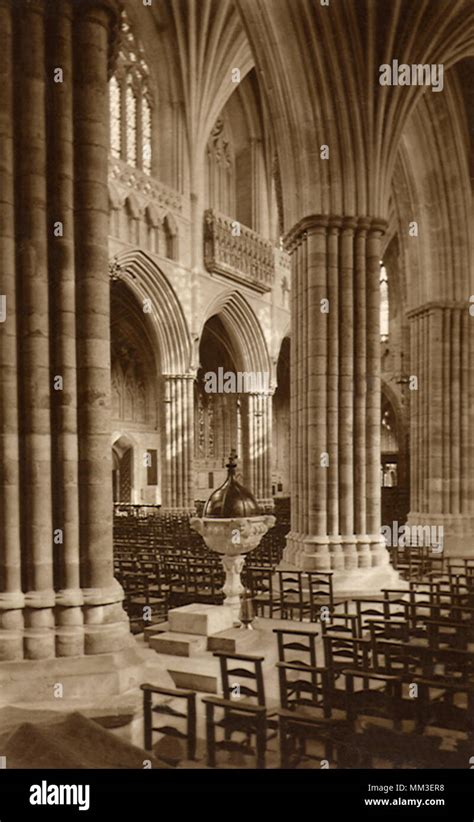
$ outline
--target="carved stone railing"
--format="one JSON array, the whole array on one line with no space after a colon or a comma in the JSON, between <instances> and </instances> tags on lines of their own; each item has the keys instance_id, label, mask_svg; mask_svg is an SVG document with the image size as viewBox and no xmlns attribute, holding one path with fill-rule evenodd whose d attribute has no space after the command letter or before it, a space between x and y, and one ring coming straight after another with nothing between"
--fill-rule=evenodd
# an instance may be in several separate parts
<instances>
[{"instance_id":1,"label":"carved stone railing","mask_svg":"<svg viewBox=\"0 0 474 822\"><path fill-rule=\"evenodd\" d=\"M162 209L178 212L182 212L183 202L181 194L177 191L165 185L137 168L131 166L121 160L115 158L109 160L109 180L121 188L131 189L147 201L153 203Z\"/></svg>"},{"instance_id":2,"label":"carved stone railing","mask_svg":"<svg viewBox=\"0 0 474 822\"><path fill-rule=\"evenodd\" d=\"M269 291L273 288L275 269L274 247L271 242L264 239L257 233L234 220L209 208L204 214L204 262L208 271L222 275L249 286L261 292Z\"/></svg>"}]
</instances>

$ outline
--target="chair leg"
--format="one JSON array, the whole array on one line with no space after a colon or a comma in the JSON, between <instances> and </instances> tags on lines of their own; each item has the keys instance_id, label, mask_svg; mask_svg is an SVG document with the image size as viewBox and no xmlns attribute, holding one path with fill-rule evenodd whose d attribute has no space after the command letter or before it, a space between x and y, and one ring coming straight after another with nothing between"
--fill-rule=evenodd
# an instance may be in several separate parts
<instances>
[{"instance_id":1,"label":"chair leg","mask_svg":"<svg viewBox=\"0 0 474 822\"><path fill-rule=\"evenodd\" d=\"M229 711L226 709L224 709L224 738L226 742L231 740L232 736L232 730L230 726L229 728L228 721Z\"/></svg>"},{"instance_id":2,"label":"chair leg","mask_svg":"<svg viewBox=\"0 0 474 822\"><path fill-rule=\"evenodd\" d=\"M211 704L206 704L206 728L207 750L207 762L208 766L213 768L216 767L216 754L215 737L214 714L214 706Z\"/></svg>"},{"instance_id":3,"label":"chair leg","mask_svg":"<svg viewBox=\"0 0 474 822\"><path fill-rule=\"evenodd\" d=\"M284 769L288 767L288 761L286 745L286 741L285 724L284 720L280 716L279 725L279 737L280 759L280 768Z\"/></svg>"},{"instance_id":4,"label":"chair leg","mask_svg":"<svg viewBox=\"0 0 474 822\"><path fill-rule=\"evenodd\" d=\"M257 718L256 723L256 757L257 761L256 764L258 769L265 769L266 764L265 762L266 740L266 718L263 713L262 716Z\"/></svg>"},{"instance_id":5,"label":"chair leg","mask_svg":"<svg viewBox=\"0 0 474 822\"><path fill-rule=\"evenodd\" d=\"M144 693L144 746L145 750L150 751L152 750L152 714L151 710L152 700L151 693L146 691Z\"/></svg>"},{"instance_id":6,"label":"chair leg","mask_svg":"<svg viewBox=\"0 0 474 822\"><path fill-rule=\"evenodd\" d=\"M188 730L187 751L189 760L194 760L196 755L196 711L195 694L189 699L188 710Z\"/></svg>"}]
</instances>

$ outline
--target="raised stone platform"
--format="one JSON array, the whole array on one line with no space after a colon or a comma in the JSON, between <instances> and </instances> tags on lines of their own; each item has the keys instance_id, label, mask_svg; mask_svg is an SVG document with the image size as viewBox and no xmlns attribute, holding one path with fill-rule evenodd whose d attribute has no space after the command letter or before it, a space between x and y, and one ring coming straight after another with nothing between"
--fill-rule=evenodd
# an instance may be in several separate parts
<instances>
[{"instance_id":1,"label":"raised stone platform","mask_svg":"<svg viewBox=\"0 0 474 822\"><path fill-rule=\"evenodd\" d=\"M89 716L94 714L95 707L101 712L107 705L112 713L119 705L121 712L129 700L129 694L136 691L141 683L148 679L165 687L173 687L173 682L155 654L144 645L139 645L131 636L129 647L115 653L31 661L3 662L0 666L0 707L13 704L29 706L34 704L44 709L63 711L67 705L69 710L79 710Z\"/></svg>"},{"instance_id":2,"label":"raised stone platform","mask_svg":"<svg viewBox=\"0 0 474 822\"><path fill-rule=\"evenodd\" d=\"M150 647L159 653L188 657L193 656L202 651L207 649L207 636L196 635L194 634L166 631L150 637L149 642Z\"/></svg>"},{"instance_id":3,"label":"raised stone platform","mask_svg":"<svg viewBox=\"0 0 474 822\"><path fill-rule=\"evenodd\" d=\"M168 622L147 628L145 637L151 647L157 651L160 663L170 675L176 687L195 690L204 693L220 693L220 660L213 655L216 651L247 654L264 657L265 688L269 697L276 702L278 697L277 672L275 666L277 659L277 642L274 632L274 628L313 630L317 634L321 634L320 627L316 624L284 620L259 618L254 621L253 630L232 627L204 636L200 636L173 631L171 625L189 624L194 608L198 614L203 606L191 605L169 611ZM206 606L208 618L207 626L218 625L219 613L214 617L210 609L215 609L219 612L226 610L224 606ZM206 640L202 645L195 640Z\"/></svg>"},{"instance_id":4,"label":"raised stone platform","mask_svg":"<svg viewBox=\"0 0 474 822\"><path fill-rule=\"evenodd\" d=\"M189 605L179 607L171 610L168 614L169 631L207 636L226 630L233 627L233 617L230 608L223 606L209 605L198 603L194 603Z\"/></svg>"}]
</instances>

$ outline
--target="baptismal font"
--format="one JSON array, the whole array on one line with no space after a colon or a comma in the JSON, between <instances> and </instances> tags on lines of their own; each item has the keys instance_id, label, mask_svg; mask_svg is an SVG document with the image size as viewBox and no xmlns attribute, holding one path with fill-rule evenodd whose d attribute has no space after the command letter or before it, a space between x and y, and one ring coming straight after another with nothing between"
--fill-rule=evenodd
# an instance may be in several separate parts
<instances>
[{"instance_id":1,"label":"baptismal font","mask_svg":"<svg viewBox=\"0 0 474 822\"><path fill-rule=\"evenodd\" d=\"M245 590L241 580L241 574L245 561L245 555L256 549L265 533L275 525L276 519L273 515L261 513L259 506L252 493L236 480L237 456L233 451L227 464L228 474L224 483L212 493L205 505L202 518L195 517L190 520L190 526L201 535L208 548L220 554L226 577L223 589L225 596L223 607L230 608L235 626L240 624L241 596Z\"/></svg>"}]
</instances>

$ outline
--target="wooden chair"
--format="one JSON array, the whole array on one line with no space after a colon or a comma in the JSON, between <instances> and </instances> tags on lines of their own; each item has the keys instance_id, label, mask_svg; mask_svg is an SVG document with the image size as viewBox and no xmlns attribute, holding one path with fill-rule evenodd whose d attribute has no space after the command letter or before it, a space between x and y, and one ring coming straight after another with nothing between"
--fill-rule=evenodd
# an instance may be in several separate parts
<instances>
[{"instance_id":1,"label":"wooden chair","mask_svg":"<svg viewBox=\"0 0 474 822\"><path fill-rule=\"evenodd\" d=\"M351 637L344 635L325 633L323 639L325 662L325 667L328 673L326 679L328 690L325 696L325 703L330 711L334 708L346 708L345 690L337 686L342 680L342 674L345 669L360 669L366 672L371 666L371 650L372 642L370 638L360 637Z\"/></svg>"},{"instance_id":2,"label":"wooden chair","mask_svg":"<svg viewBox=\"0 0 474 822\"><path fill-rule=\"evenodd\" d=\"M202 701L206 706L207 759L209 767L216 767L216 754L217 750L237 751L255 754L257 768L265 768L265 754L267 742L277 734L276 709L268 710L266 705L262 666L264 657L216 652L214 654L220 661L223 697L204 697ZM223 730L224 736L223 740L216 741L216 728ZM216 719L215 714L216 708L222 711L222 719ZM231 739L237 733L244 736L243 741ZM254 738L255 745L251 746Z\"/></svg>"},{"instance_id":3,"label":"wooden chair","mask_svg":"<svg viewBox=\"0 0 474 822\"><path fill-rule=\"evenodd\" d=\"M384 618L371 618L365 623L365 627L369 629L370 635L373 643L377 638L405 642L409 642L411 636L409 622L403 619L395 618L386 619Z\"/></svg>"},{"instance_id":4,"label":"wooden chair","mask_svg":"<svg viewBox=\"0 0 474 822\"><path fill-rule=\"evenodd\" d=\"M247 753L251 752L250 737L255 736L256 769L264 769L266 764L267 722L266 710L264 706L253 705L243 702L237 705L234 701L210 697L206 697L202 700L206 707L206 725L207 763L208 767L216 768L216 753L218 749L233 750L239 750ZM230 736L235 732L244 733L248 740L247 744L231 742ZM224 741L217 742L215 731L216 727L223 727L225 721L226 736ZM224 709L224 719L219 722L216 721L214 713L215 708Z\"/></svg>"},{"instance_id":5,"label":"wooden chair","mask_svg":"<svg viewBox=\"0 0 474 822\"><path fill-rule=\"evenodd\" d=\"M146 623L157 621L165 621L167 614L167 596L156 596L150 589L147 574L135 573L130 575L125 575L122 582L125 594L124 605L130 621L132 629L135 633L143 631Z\"/></svg>"},{"instance_id":6,"label":"wooden chair","mask_svg":"<svg viewBox=\"0 0 474 822\"><path fill-rule=\"evenodd\" d=\"M185 580L185 589L186 599L190 602L200 602L208 604L222 604L223 596L222 587L224 583L224 574L220 567L212 563L198 559L188 559Z\"/></svg>"},{"instance_id":7,"label":"wooden chair","mask_svg":"<svg viewBox=\"0 0 474 822\"><path fill-rule=\"evenodd\" d=\"M280 703L283 709L293 709L305 706L314 709L322 709L325 715L330 716L330 710L325 700L329 682L326 668L317 668L316 647L316 640L319 634L315 631L311 631L284 629L273 629L277 637L279 661L277 665L279 679Z\"/></svg>"},{"instance_id":8,"label":"wooden chair","mask_svg":"<svg viewBox=\"0 0 474 822\"><path fill-rule=\"evenodd\" d=\"M332 704L329 672L327 668L290 663L277 662L279 680L280 702L282 709L296 710L300 711L304 708L328 718L331 716Z\"/></svg>"},{"instance_id":9,"label":"wooden chair","mask_svg":"<svg viewBox=\"0 0 474 822\"><path fill-rule=\"evenodd\" d=\"M196 751L196 695L194 691L164 688L145 683L140 686L144 694L144 748L148 751L152 750L154 733L173 737L186 742L187 758L192 761L195 757ZM185 729L181 730L174 725L153 726L153 714L163 715L177 720L185 725ZM183 701L185 705L185 711L179 711L170 704L171 700ZM168 698L168 700L153 704L153 694Z\"/></svg>"},{"instance_id":10,"label":"wooden chair","mask_svg":"<svg viewBox=\"0 0 474 822\"><path fill-rule=\"evenodd\" d=\"M381 595L372 597L358 596L354 597L357 614L359 636L363 635L364 631L368 626L368 622L374 619L401 619L408 620L409 616L409 600L406 600L410 592L402 590L398 591L391 589L392 590L382 591Z\"/></svg>"},{"instance_id":11,"label":"wooden chair","mask_svg":"<svg viewBox=\"0 0 474 822\"><path fill-rule=\"evenodd\" d=\"M469 642L473 640L474 626L468 622L460 620L448 620L425 620L425 625L428 644L432 647L438 649L441 647L446 647L468 651Z\"/></svg>"},{"instance_id":12,"label":"wooden chair","mask_svg":"<svg viewBox=\"0 0 474 822\"><path fill-rule=\"evenodd\" d=\"M304 590L303 581L305 576L304 572L295 570L291 571L277 570L279 582L279 593L280 615L282 619L293 619L295 613L301 622L306 615L309 619L311 615L311 603L309 599L309 592Z\"/></svg>"},{"instance_id":13,"label":"wooden chair","mask_svg":"<svg viewBox=\"0 0 474 822\"><path fill-rule=\"evenodd\" d=\"M424 731L428 726L464 732L469 737L474 738L474 683L455 679L450 680L443 676L434 676L430 678L418 677L414 680L418 687L418 696L416 701L417 711L417 727L419 731ZM459 705L460 697L463 697L464 705ZM458 703L454 702L457 697Z\"/></svg>"},{"instance_id":14,"label":"wooden chair","mask_svg":"<svg viewBox=\"0 0 474 822\"><path fill-rule=\"evenodd\" d=\"M358 635L362 636L364 631L365 625L368 619L373 618L386 618L386 607L384 595L370 597L364 596L354 596L353 601L356 608L358 628Z\"/></svg>"},{"instance_id":15,"label":"wooden chair","mask_svg":"<svg viewBox=\"0 0 474 822\"><path fill-rule=\"evenodd\" d=\"M378 672L398 676L408 682L414 681L414 675L430 675L432 668L432 657L425 652L430 650L426 646L410 645L405 642L385 639L379 635L372 636L372 668Z\"/></svg>"},{"instance_id":16,"label":"wooden chair","mask_svg":"<svg viewBox=\"0 0 474 822\"><path fill-rule=\"evenodd\" d=\"M431 604L428 610L425 609L424 613L417 613L417 604L414 608L415 612L415 620L419 621L427 618L441 622L445 621L450 621L466 623L467 625L474 626L474 608L463 604L448 602L436 603Z\"/></svg>"},{"instance_id":17,"label":"wooden chair","mask_svg":"<svg viewBox=\"0 0 474 822\"><path fill-rule=\"evenodd\" d=\"M350 745L350 741L355 738L350 724L343 720L331 720L313 717L290 710L280 710L279 715L279 731L280 765L282 769L295 768L303 759L307 759L320 762L324 759L331 763L336 759L338 767L344 767L345 763L340 755L335 757L335 750L339 752L344 745ZM320 743L323 747L323 756L309 753L307 749L310 741ZM357 745L353 741L352 750L354 754L351 763L353 768L358 765Z\"/></svg>"},{"instance_id":18,"label":"wooden chair","mask_svg":"<svg viewBox=\"0 0 474 822\"><path fill-rule=\"evenodd\" d=\"M277 638L279 661L283 663L293 663L315 667L317 663L316 656L316 641L319 635L317 631L302 630L294 629L272 629Z\"/></svg>"},{"instance_id":19,"label":"wooden chair","mask_svg":"<svg viewBox=\"0 0 474 822\"><path fill-rule=\"evenodd\" d=\"M344 613L331 614L329 620L321 619L322 632L323 636L331 634L344 635L352 638L356 638L360 635L358 627L358 614Z\"/></svg>"},{"instance_id":20,"label":"wooden chair","mask_svg":"<svg viewBox=\"0 0 474 822\"><path fill-rule=\"evenodd\" d=\"M310 606L310 617L311 621L320 621L322 613L326 613L325 608L331 616L337 606L342 605L347 612L348 599L344 597L335 597L333 591L333 572L317 571L306 571L306 577L308 587Z\"/></svg>"},{"instance_id":21,"label":"wooden chair","mask_svg":"<svg viewBox=\"0 0 474 822\"><path fill-rule=\"evenodd\" d=\"M390 718L395 729L400 729L404 712L402 704L402 680L399 676L376 672L370 668L365 670L357 669L343 669L346 682L346 712L347 720L353 727L357 718L362 715L369 716L374 716L385 719Z\"/></svg>"},{"instance_id":22,"label":"wooden chair","mask_svg":"<svg viewBox=\"0 0 474 822\"><path fill-rule=\"evenodd\" d=\"M116 579L123 585L126 576L129 580L133 577L132 576L140 573L139 570L137 560L130 556L126 558L119 558L114 562Z\"/></svg>"},{"instance_id":23,"label":"wooden chair","mask_svg":"<svg viewBox=\"0 0 474 822\"><path fill-rule=\"evenodd\" d=\"M272 566L268 566L246 565L244 571L244 578L245 586L250 590L255 611L255 615L265 617L267 608L270 619L274 612L280 607L279 600L275 595L273 584L274 570Z\"/></svg>"}]
</instances>

